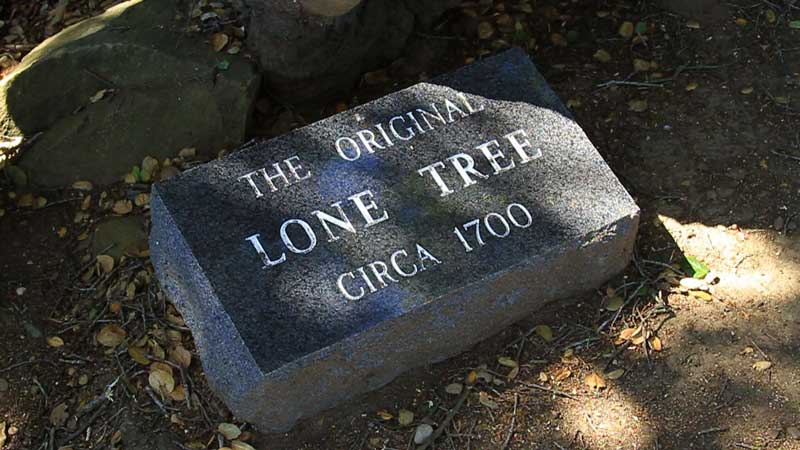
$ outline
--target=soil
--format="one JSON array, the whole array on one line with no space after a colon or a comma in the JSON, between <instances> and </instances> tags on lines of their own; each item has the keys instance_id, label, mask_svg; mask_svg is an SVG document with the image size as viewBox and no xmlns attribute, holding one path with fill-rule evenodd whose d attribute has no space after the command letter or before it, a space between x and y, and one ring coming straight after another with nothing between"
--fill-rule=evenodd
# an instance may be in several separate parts
<instances>
[{"instance_id":1,"label":"soil","mask_svg":"<svg viewBox=\"0 0 800 450\"><path fill-rule=\"evenodd\" d=\"M7 436L3 450L74 448L218 448L230 442L214 431L220 422L234 422L246 432L239 438L260 449L405 449L413 447L414 430L422 422L446 429L429 449L800 449L800 79L800 31L788 25L800 19L800 7L792 1L732 2L668 2L670 10L648 2L546 2L469 2L447 14L438 27L412 41L408 56L387 68L368 74L352 95L335 104L294 110L263 97L255 113L253 137L271 136L450 69L511 44L523 45L643 210L635 261L624 274L586 296L550 306L450 361L409 371L388 386L301 424L285 435L261 434L232 417L206 386L196 354L187 370L168 355L179 346L194 351L190 335L152 279L146 253L133 249L108 272L94 263L93 229L113 212L114 201L148 192L148 184L40 191L4 184L0 207L0 419ZM126 349L137 346L171 362L176 382L190 393L188 400L163 397L149 388L148 370ZM677 270L689 255L710 267L708 295L679 288ZM114 348L99 344L97 334L109 324L118 324L126 333L126 343ZM614 344L624 329L642 327L658 340ZM619 315L606 307L615 295L630 300ZM624 21L640 25L633 40L618 33ZM413 424L401 426L397 420L401 408L414 413ZM481 22L493 24L493 36L482 40L477 33ZM518 374L511 378L501 356L519 362ZM534 329L544 323L554 332L547 342ZM448 394L445 387L461 382L465 395ZM187 154L173 163L178 168L197 163ZM128 215L147 217L147 206L136 205ZM633 71L636 58L649 64L647 71ZM464 381L473 371L482 373L473 386ZM609 52L607 63L596 56L599 48ZM605 379L603 389L592 373ZM447 415L464 398L448 422Z\"/></svg>"}]
</instances>

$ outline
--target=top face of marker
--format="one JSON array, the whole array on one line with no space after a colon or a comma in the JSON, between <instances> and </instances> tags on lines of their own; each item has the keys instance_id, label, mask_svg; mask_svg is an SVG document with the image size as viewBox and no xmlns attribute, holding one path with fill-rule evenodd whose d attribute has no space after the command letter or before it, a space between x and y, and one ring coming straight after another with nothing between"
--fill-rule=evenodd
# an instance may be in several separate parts
<instances>
[{"instance_id":1,"label":"top face of marker","mask_svg":"<svg viewBox=\"0 0 800 450\"><path fill-rule=\"evenodd\" d=\"M222 305L263 371L268 371L383 322L401 316L426 303L552 251L578 245L581 238L628 215L636 207L578 126L574 123L523 52L509 51L428 83L423 83L186 172L156 188Z\"/></svg>"}]
</instances>

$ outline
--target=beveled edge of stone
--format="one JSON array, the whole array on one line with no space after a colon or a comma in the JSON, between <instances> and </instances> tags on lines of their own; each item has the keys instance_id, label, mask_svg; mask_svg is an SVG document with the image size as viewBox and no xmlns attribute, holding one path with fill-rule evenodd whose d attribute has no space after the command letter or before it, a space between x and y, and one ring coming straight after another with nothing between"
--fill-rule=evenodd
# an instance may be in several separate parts
<instances>
[{"instance_id":1,"label":"beveled edge of stone","mask_svg":"<svg viewBox=\"0 0 800 450\"><path fill-rule=\"evenodd\" d=\"M212 388L227 404L234 405L261 381L263 374L222 305L180 230L174 222L168 208L163 202L158 191L158 186L154 184L151 194L150 206L152 216L159 216L162 221L152 221L151 231L149 239L151 260L161 286L178 309L191 330L206 375Z\"/></svg>"},{"instance_id":2,"label":"beveled edge of stone","mask_svg":"<svg viewBox=\"0 0 800 450\"><path fill-rule=\"evenodd\" d=\"M402 316L383 322L264 374L263 380L242 398L232 404L237 416L251 422L264 432L287 432L299 421L336 406L340 402L384 386L407 370L427 364L442 361L458 354L528 315L546 304L590 291L626 268L632 255L640 218L640 209L632 202L633 211L600 229L591 231L581 238L550 249L439 297ZM410 344L396 345L396 338L415 338L424 335L408 328L418 328L421 320L432 330L449 321L451 329L468 328L470 333L461 336L445 335ZM510 309L506 320L485 321L478 311L484 307L490 308L495 301ZM580 279L564 287L554 281L576 277ZM471 307L474 311L472 327L464 323ZM527 294L538 294L531 305L521 298ZM562 267L556 277L547 269Z\"/></svg>"}]
</instances>

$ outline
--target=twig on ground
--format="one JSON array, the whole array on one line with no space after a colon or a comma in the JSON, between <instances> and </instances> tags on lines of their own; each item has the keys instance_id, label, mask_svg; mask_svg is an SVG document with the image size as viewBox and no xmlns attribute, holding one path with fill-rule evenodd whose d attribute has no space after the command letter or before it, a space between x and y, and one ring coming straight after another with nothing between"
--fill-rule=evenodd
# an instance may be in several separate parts
<instances>
[{"instance_id":1,"label":"twig on ground","mask_svg":"<svg viewBox=\"0 0 800 450\"><path fill-rule=\"evenodd\" d=\"M472 387L469 387L462 392L455 405L448 413L444 420L440 424L427 441L427 442L418 448L418 450L425 450L430 447L449 425L452 420L459 411L467 397L472 391Z\"/></svg>"},{"instance_id":2,"label":"twig on ground","mask_svg":"<svg viewBox=\"0 0 800 450\"><path fill-rule=\"evenodd\" d=\"M578 400L578 398L568 393L536 384L515 380L517 383L527 387L539 390L553 394L559 396L567 398L574 400Z\"/></svg>"},{"instance_id":3,"label":"twig on ground","mask_svg":"<svg viewBox=\"0 0 800 450\"><path fill-rule=\"evenodd\" d=\"M729 427L713 427L697 432L697 435L703 435L713 433L725 432L729 430Z\"/></svg>"},{"instance_id":4,"label":"twig on ground","mask_svg":"<svg viewBox=\"0 0 800 450\"><path fill-rule=\"evenodd\" d=\"M501 450L505 450L508 446L510 442L515 430L517 409L518 405L518 401L519 397L516 392L514 395L514 403L512 415L512 418L507 436L502 446L501 445Z\"/></svg>"}]
</instances>

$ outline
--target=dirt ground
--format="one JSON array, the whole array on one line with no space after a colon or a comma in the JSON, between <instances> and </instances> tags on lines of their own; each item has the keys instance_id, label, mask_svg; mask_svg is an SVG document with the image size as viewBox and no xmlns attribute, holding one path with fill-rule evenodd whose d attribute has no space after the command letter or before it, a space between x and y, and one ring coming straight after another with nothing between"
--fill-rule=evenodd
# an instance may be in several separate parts
<instances>
[{"instance_id":1,"label":"dirt ground","mask_svg":"<svg viewBox=\"0 0 800 450\"><path fill-rule=\"evenodd\" d=\"M143 247L130 248L110 266L97 263L96 226L114 215L147 217L147 183L46 191L15 188L5 179L0 208L0 449L216 449L226 446L238 449L410 449L420 424L430 424L437 439L420 447L443 449L800 449L800 28L798 4L793 1L675 1L665 10L652 1L510 1L468 2L445 16L437 28L414 39L407 57L367 76L351 98L294 111L263 98L255 114L254 137L268 137L513 45L523 45L643 210L635 260L624 274L567 305L553 305L450 361L412 370L384 388L300 424L290 434L261 434L234 418L208 389L189 332L158 288ZM152 389L153 360L173 375L176 387L165 397ZM701 260L712 273L690 285L685 257ZM216 430L220 423L234 423L243 431L235 444ZM176 169L194 164L191 154L171 161Z\"/></svg>"}]
</instances>

